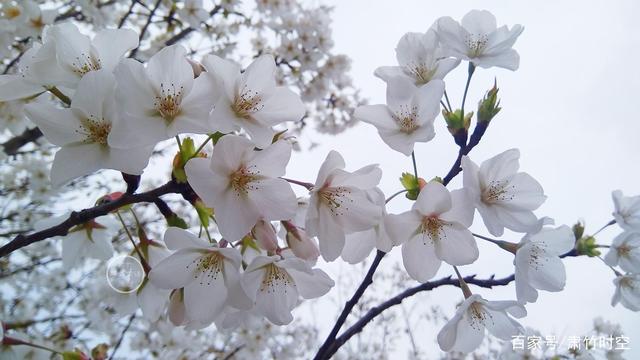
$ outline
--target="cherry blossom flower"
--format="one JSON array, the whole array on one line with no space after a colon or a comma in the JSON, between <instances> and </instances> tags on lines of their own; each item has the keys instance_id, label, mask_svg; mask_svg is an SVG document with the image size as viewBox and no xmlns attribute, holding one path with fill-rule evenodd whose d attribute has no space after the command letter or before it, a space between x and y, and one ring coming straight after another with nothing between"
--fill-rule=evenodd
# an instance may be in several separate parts
<instances>
[{"instance_id":1,"label":"cherry blossom flower","mask_svg":"<svg viewBox=\"0 0 640 360\"><path fill-rule=\"evenodd\" d=\"M573 250L575 243L575 238L571 229L567 225L556 228L545 228L534 234L527 234L521 241L515 255L515 277L517 300L521 302L536 302L538 294L537 289L555 292L562 290L565 286L566 276L564 265L559 256Z\"/></svg>"},{"instance_id":2,"label":"cherry blossom flower","mask_svg":"<svg viewBox=\"0 0 640 360\"><path fill-rule=\"evenodd\" d=\"M242 280L242 286L246 293L254 302L256 312L264 316L275 325L284 325L290 323L293 319L291 312L298 303L298 296L308 299L316 298L324 295L334 286L334 282L326 273L319 269L312 269L310 265L302 259L295 258L287 258L283 259L279 256L257 256L245 270Z\"/></svg>"},{"instance_id":3,"label":"cherry blossom flower","mask_svg":"<svg viewBox=\"0 0 640 360\"><path fill-rule=\"evenodd\" d=\"M640 233L634 232L626 231L614 238L614 239L608 252L604 258L605 263L613 267L618 265L625 271L632 273L640 273Z\"/></svg>"},{"instance_id":4,"label":"cherry blossom flower","mask_svg":"<svg viewBox=\"0 0 640 360\"><path fill-rule=\"evenodd\" d=\"M165 233L164 241L169 249L176 251L152 268L148 278L152 284L161 289L177 289L184 288L184 297L185 313L187 318L209 325L226 305L247 309L251 306L240 286L240 274L239 269L242 260L239 250L232 248L220 248L199 238L188 231L173 227L169 227Z\"/></svg>"},{"instance_id":5,"label":"cherry blossom flower","mask_svg":"<svg viewBox=\"0 0 640 360\"><path fill-rule=\"evenodd\" d=\"M384 218L387 214L385 208L385 196L379 188L375 188L367 191L367 197L374 203L381 207L383 211L379 223L367 230L346 235L345 246L341 255L342 259L351 264L356 264L361 262L370 254L372 250L376 248L381 251L388 253L393 247L400 244L397 240L390 238L386 230L384 222Z\"/></svg>"},{"instance_id":6,"label":"cherry blossom flower","mask_svg":"<svg viewBox=\"0 0 640 360\"><path fill-rule=\"evenodd\" d=\"M35 38L39 37L45 27L54 22L58 14L56 9L42 9L38 3L32 0L24 0L13 5L10 3L3 4L3 13L9 20L11 22L16 25L15 34L20 37L31 37Z\"/></svg>"},{"instance_id":7,"label":"cherry blossom flower","mask_svg":"<svg viewBox=\"0 0 640 360\"><path fill-rule=\"evenodd\" d=\"M119 120L113 124L110 146L128 148L133 145L154 145L158 142L182 133L193 133L204 134L212 131L208 118L218 91L208 79L208 74L204 73L194 80L194 74L191 66L185 57L186 51L181 45L173 45L164 48L150 58L146 66L132 59L124 59L115 69L117 84L116 98L121 107Z\"/></svg>"},{"instance_id":8,"label":"cherry blossom flower","mask_svg":"<svg viewBox=\"0 0 640 360\"><path fill-rule=\"evenodd\" d=\"M390 238L402 243L403 264L409 275L414 279L420 282L425 282L434 277L440 266L442 260L452 265L465 265L473 263L478 257L479 253L474 237L468 229L472 221L472 209L467 202L464 191L460 190L450 193L445 186L438 182L433 181L426 184L421 190L411 210L398 215L390 214L385 219L386 228Z\"/></svg>"},{"instance_id":9,"label":"cherry blossom flower","mask_svg":"<svg viewBox=\"0 0 640 360\"><path fill-rule=\"evenodd\" d=\"M396 77L388 80L387 93L387 105L367 105L358 107L354 113L354 117L375 126L383 141L391 148L408 156L412 153L416 142L428 142L435 136L434 121L440 111L440 101L444 92L444 82L440 80L434 80L420 88L416 88L410 80L400 77Z\"/></svg>"},{"instance_id":10,"label":"cherry blossom flower","mask_svg":"<svg viewBox=\"0 0 640 360\"><path fill-rule=\"evenodd\" d=\"M613 281L616 287L612 300L611 305L616 306L619 302L625 307L633 311L640 311L640 274L627 274L623 275L618 275Z\"/></svg>"},{"instance_id":11,"label":"cherry blossom flower","mask_svg":"<svg viewBox=\"0 0 640 360\"><path fill-rule=\"evenodd\" d=\"M437 79L441 80L460 63L459 59L448 58L444 56L440 47L437 34L434 29L430 29L425 33L406 33L399 41L396 48L396 56L399 66L385 66L377 68L373 74L388 83L392 79L396 77L401 77L409 79L417 86L421 86L426 84L433 80Z\"/></svg>"},{"instance_id":12,"label":"cherry blossom flower","mask_svg":"<svg viewBox=\"0 0 640 360\"><path fill-rule=\"evenodd\" d=\"M437 34L446 55L469 61L476 66L487 68L494 66L516 71L519 66L519 55L512 47L515 42L524 29L521 25L515 25L510 29L506 26L497 27L495 16L486 10L472 10L463 17L460 24L449 17L442 17L437 22Z\"/></svg>"},{"instance_id":13,"label":"cherry blossom flower","mask_svg":"<svg viewBox=\"0 0 640 360\"><path fill-rule=\"evenodd\" d=\"M194 28L199 28L201 23L209 18L209 14L203 7L203 0L184 0L182 8L178 9L178 13L181 19L187 23Z\"/></svg>"},{"instance_id":14,"label":"cherry blossom flower","mask_svg":"<svg viewBox=\"0 0 640 360\"><path fill-rule=\"evenodd\" d=\"M42 84L34 70L41 63L45 63L40 66L50 66L48 59L42 59L39 55L41 51L46 52L54 52L54 46L51 42L45 46L39 43L34 43L32 47L24 53L18 65L18 72L15 74L8 74L0 75L0 101L8 101L27 98L45 91L44 86L50 86L53 84Z\"/></svg>"},{"instance_id":15,"label":"cherry blossom flower","mask_svg":"<svg viewBox=\"0 0 640 360\"><path fill-rule=\"evenodd\" d=\"M278 177L283 176L291 154L291 145L282 139L261 151L255 151L255 145L248 139L233 135L223 136L214 148L211 159L195 158L189 161L185 167L188 182L207 206L214 208L216 221L223 237L229 241L237 241L249 233L259 219L266 221L291 219L294 215L296 208L296 197L289 184Z\"/></svg>"},{"instance_id":16,"label":"cherry blossom flower","mask_svg":"<svg viewBox=\"0 0 640 360\"><path fill-rule=\"evenodd\" d=\"M169 300L170 290L159 288L146 278L141 285L136 291L128 293L122 293L111 290L109 298L113 307L121 314L132 314L140 307L144 318L152 322L157 321L163 314L167 308ZM146 263L152 268L172 254L163 244L150 240L146 240L146 244L140 247L141 252L144 254Z\"/></svg>"},{"instance_id":17,"label":"cherry blossom flower","mask_svg":"<svg viewBox=\"0 0 640 360\"><path fill-rule=\"evenodd\" d=\"M321 166L314 186L310 192L310 203L307 211L305 231L311 236L318 236L320 251L325 261L333 261L340 255L344 247L346 234L367 230L378 224L382 214L382 208L368 198L366 191L375 188L378 184L382 174L377 165L369 165L351 173L344 170L345 164L344 160L338 152L331 151Z\"/></svg>"},{"instance_id":18,"label":"cherry blossom flower","mask_svg":"<svg viewBox=\"0 0 640 360\"><path fill-rule=\"evenodd\" d=\"M442 329L437 336L438 344L443 351L457 351L468 354L478 348L485 336L485 330L502 340L511 340L512 336L524 333L524 328L508 315L518 318L526 317L526 309L516 301L487 301L479 295L475 294L467 298L458 308L455 314Z\"/></svg>"},{"instance_id":19,"label":"cherry blossom flower","mask_svg":"<svg viewBox=\"0 0 640 360\"><path fill-rule=\"evenodd\" d=\"M75 89L79 80L88 73L102 69L112 72L123 57L125 53L138 46L138 36L135 31L127 29L104 29L96 33L93 39L81 33L75 25L69 22L65 22L48 27L44 32L42 49L37 56L41 61L31 67L37 79L42 83ZM49 42L55 47L50 51L46 51Z\"/></svg>"},{"instance_id":20,"label":"cherry blossom flower","mask_svg":"<svg viewBox=\"0 0 640 360\"><path fill-rule=\"evenodd\" d=\"M533 212L545 201L546 197L540 184L528 174L523 172L518 172L520 152L516 149L510 149L483 162L479 168L467 155L462 158L463 177L464 187L473 203L480 213L489 232L495 236L502 236L505 227L518 232L537 232L544 222L539 221Z\"/></svg>"},{"instance_id":21,"label":"cherry blossom flower","mask_svg":"<svg viewBox=\"0 0 640 360\"><path fill-rule=\"evenodd\" d=\"M615 210L613 214L614 218L620 227L621 227L625 230L636 231L640 231L640 196L624 196L620 190L612 191L612 197L614 202Z\"/></svg>"},{"instance_id":22,"label":"cherry blossom flower","mask_svg":"<svg viewBox=\"0 0 640 360\"><path fill-rule=\"evenodd\" d=\"M217 102L211 116L212 125L215 130L225 133L233 132L242 128L248 133L254 143L260 148L268 146L272 141L275 132L272 126L289 121L300 121L305 113L305 107L299 96L286 87L276 86L275 76L276 68L275 60L272 55L265 54L258 57L243 73L236 63L222 59L214 55L208 55L201 62L211 75L213 80L210 85L215 89L221 89L222 93Z\"/></svg>"},{"instance_id":23,"label":"cherry blossom flower","mask_svg":"<svg viewBox=\"0 0 640 360\"><path fill-rule=\"evenodd\" d=\"M152 151L150 146L140 147L124 150L111 147L109 141L112 136L112 126L117 120L117 114L114 94L115 82L113 75L105 70L93 72L85 76L78 85L78 90L73 97L70 108L60 109L46 103L34 103L26 105L25 110L28 116L40 129L48 141L62 148L56 153L51 172L51 181L54 186L59 186L76 177L90 174L99 169L112 169L139 176L146 166Z\"/></svg>"},{"instance_id":24,"label":"cherry blossom flower","mask_svg":"<svg viewBox=\"0 0 640 360\"><path fill-rule=\"evenodd\" d=\"M117 226L117 223L109 217L103 216L82 224L72 227L67 235L62 238L62 262L66 271L78 264L78 262L87 257L102 260L106 260L112 257L113 253L112 238L116 235L114 230ZM69 214L61 216L42 219L34 224L35 231L41 231L57 225L69 218Z\"/></svg>"},{"instance_id":25,"label":"cherry blossom flower","mask_svg":"<svg viewBox=\"0 0 640 360\"><path fill-rule=\"evenodd\" d=\"M273 226L271 223L263 220L258 220L258 221L251 231L253 237L261 248L267 251L274 252L278 249L278 240L277 235Z\"/></svg>"}]
</instances>

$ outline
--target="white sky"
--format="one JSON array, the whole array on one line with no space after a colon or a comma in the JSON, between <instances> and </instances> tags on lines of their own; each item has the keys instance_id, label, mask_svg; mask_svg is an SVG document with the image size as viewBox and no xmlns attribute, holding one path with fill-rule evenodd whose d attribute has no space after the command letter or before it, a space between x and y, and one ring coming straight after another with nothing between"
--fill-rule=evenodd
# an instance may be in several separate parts
<instances>
[{"instance_id":1,"label":"white sky","mask_svg":"<svg viewBox=\"0 0 640 360\"><path fill-rule=\"evenodd\" d=\"M355 84L372 103L384 103L385 84L372 75L376 66L396 64L394 51L397 41L407 31L425 32L437 17L448 15L458 20L471 9L488 9L496 15L499 25L523 24L526 29L515 45L521 56L521 67L515 72L498 69L477 69L467 100L468 109L472 109L497 76L503 106L503 110L492 123L481 144L470 155L477 163L514 146L521 150L521 169L533 175L543 186L549 199L537 212L556 219L556 224L573 224L579 218L585 219L588 232L592 233L611 219L612 203L610 196L612 190L621 189L628 195L640 194L638 162L640 126L636 106L640 90L640 24L637 20L640 5L632 0L610 1L441 1L397 0L393 1L334 0L323 2L335 5L333 28L336 50L351 57ZM528 305L529 316L521 322L538 329L545 335L579 335L591 328L593 317L600 316L620 323L631 340L632 351L625 353L628 359L640 358L640 315L621 307L611 308L610 302L614 289L612 282L613 274L597 258L566 259L567 285L563 293L541 292L537 303ZM339 150L345 158L348 169L353 170L370 163L379 163L384 171L381 187L388 195L401 188L397 180L402 171L411 171L411 159L388 148L379 138L374 128L366 124L361 124L337 137L320 137L322 145L311 153L293 155L288 176L313 182L319 165L330 149ZM455 158L456 149L442 119L437 118L436 140L416 147L420 176L427 178L444 175ZM461 269L464 274L504 276L513 273L512 256L480 242L481 255L478 263ZM442 288L421 299L429 304L440 304L448 314L453 314L455 303L460 300L459 289ZM459 107L466 74L465 63L446 78L448 92L454 107ZM491 291L478 291L490 299L516 299L513 286ZM408 201L399 198L391 203L390 211L398 213L411 207ZM610 227L597 238L607 245L619 231L617 227ZM423 348L429 348L437 328L421 334ZM384 259L382 266L388 266L399 257L399 249L394 249L392 259ZM473 230L486 234L477 214ZM346 271L347 266L332 263L329 270ZM506 234L504 240L519 241L515 234ZM439 275L449 275L450 267L443 266Z\"/></svg>"}]
</instances>

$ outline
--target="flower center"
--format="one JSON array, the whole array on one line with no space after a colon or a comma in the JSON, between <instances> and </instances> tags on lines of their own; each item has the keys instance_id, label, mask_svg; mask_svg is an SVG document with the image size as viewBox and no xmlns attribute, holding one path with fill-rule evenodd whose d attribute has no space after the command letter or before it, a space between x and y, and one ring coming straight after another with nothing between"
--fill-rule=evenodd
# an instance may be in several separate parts
<instances>
[{"instance_id":1,"label":"flower center","mask_svg":"<svg viewBox=\"0 0 640 360\"><path fill-rule=\"evenodd\" d=\"M260 179L259 173L260 172L252 169L253 166L248 167L242 166L237 170L230 175L229 183L231 187L236 193L237 196L243 195L247 195L250 190L256 190L257 186L252 183Z\"/></svg>"},{"instance_id":2,"label":"flower center","mask_svg":"<svg viewBox=\"0 0 640 360\"><path fill-rule=\"evenodd\" d=\"M71 64L74 72L82 76L87 73L91 71L100 70L101 68L101 61L93 56L82 53L80 56L76 57L75 61Z\"/></svg>"},{"instance_id":3,"label":"flower center","mask_svg":"<svg viewBox=\"0 0 640 360\"><path fill-rule=\"evenodd\" d=\"M408 134L410 134L414 131L419 127L417 121L417 106L402 105L399 110L394 115L394 119L399 127L401 132Z\"/></svg>"},{"instance_id":4,"label":"flower center","mask_svg":"<svg viewBox=\"0 0 640 360\"><path fill-rule=\"evenodd\" d=\"M4 10L5 17L10 20L15 18L21 15L21 11L19 7L15 6L10 6Z\"/></svg>"},{"instance_id":5,"label":"flower center","mask_svg":"<svg viewBox=\"0 0 640 360\"><path fill-rule=\"evenodd\" d=\"M622 288L622 287L626 288L633 289L635 288L633 280L629 277L625 277L627 276L623 277L622 278L619 283L620 287Z\"/></svg>"},{"instance_id":6,"label":"flower center","mask_svg":"<svg viewBox=\"0 0 640 360\"><path fill-rule=\"evenodd\" d=\"M251 121L251 114L257 112L263 108L265 104L262 104L262 97L256 92L246 88L246 85L240 94L236 96L234 103L231 106L233 111L238 117L246 119Z\"/></svg>"},{"instance_id":7,"label":"flower center","mask_svg":"<svg viewBox=\"0 0 640 360\"><path fill-rule=\"evenodd\" d=\"M44 27L45 25L43 21L41 16L38 17L33 19L30 19L29 21L31 25L31 26L37 29L40 29Z\"/></svg>"},{"instance_id":8,"label":"flower center","mask_svg":"<svg viewBox=\"0 0 640 360\"><path fill-rule=\"evenodd\" d=\"M186 266L187 269L195 265L196 271L193 278L198 279L201 285L211 285L211 281L217 279L223 272L224 268L223 263L224 257L216 251L212 251L195 260Z\"/></svg>"},{"instance_id":9,"label":"flower center","mask_svg":"<svg viewBox=\"0 0 640 360\"><path fill-rule=\"evenodd\" d=\"M485 34L468 34L466 37L465 42L468 49L467 55L472 58L481 56L485 49L487 45L488 41L488 36Z\"/></svg>"},{"instance_id":10,"label":"flower center","mask_svg":"<svg viewBox=\"0 0 640 360\"><path fill-rule=\"evenodd\" d=\"M183 95L184 86L181 86L177 89L172 82L169 87L162 83L160 85L160 94L155 97L154 106L163 118L168 121L173 121L179 114L181 110L180 106Z\"/></svg>"},{"instance_id":11,"label":"flower center","mask_svg":"<svg viewBox=\"0 0 640 360\"><path fill-rule=\"evenodd\" d=\"M469 306L468 310L470 326L476 329L480 329L484 328L485 324L489 316L491 315L486 312L481 303L475 302Z\"/></svg>"},{"instance_id":12,"label":"flower center","mask_svg":"<svg viewBox=\"0 0 640 360\"><path fill-rule=\"evenodd\" d=\"M624 244L622 245L616 249L617 251L618 256L623 257L628 257L630 252L631 252L631 248L626 244Z\"/></svg>"},{"instance_id":13,"label":"flower center","mask_svg":"<svg viewBox=\"0 0 640 360\"><path fill-rule=\"evenodd\" d=\"M514 195L510 194L508 190L512 190L516 187L510 186L508 180L495 180L490 182L488 186L486 186L482 192L481 198L484 203L490 204L494 204L498 202L505 201L509 201L514 199Z\"/></svg>"},{"instance_id":14,"label":"flower center","mask_svg":"<svg viewBox=\"0 0 640 360\"><path fill-rule=\"evenodd\" d=\"M420 230L419 230L423 235L423 242L426 246L426 241L425 237L429 238L432 244L438 241L442 238L446 238L446 234L443 230L446 223L435 216L427 216L423 218Z\"/></svg>"},{"instance_id":15,"label":"flower center","mask_svg":"<svg viewBox=\"0 0 640 360\"><path fill-rule=\"evenodd\" d=\"M91 116L92 117L82 120L81 123L80 128L75 131L86 136L84 143L96 143L101 145L106 146L108 142L108 136L110 132L111 128L111 123L104 120L105 119L98 120Z\"/></svg>"},{"instance_id":16,"label":"flower center","mask_svg":"<svg viewBox=\"0 0 640 360\"><path fill-rule=\"evenodd\" d=\"M275 293L278 286L285 286L285 293L286 291L286 286L294 284L293 280L289 274L284 270L280 268L272 263L273 264L266 265L265 273L262 282L260 289L260 292Z\"/></svg>"},{"instance_id":17,"label":"flower center","mask_svg":"<svg viewBox=\"0 0 640 360\"><path fill-rule=\"evenodd\" d=\"M330 187L326 186L318 192L319 198L321 202L328 207L332 215L337 216L343 215L345 210L348 211L349 209L348 204L353 203L353 199L345 197L351 193L351 192L348 188L340 186L336 187Z\"/></svg>"},{"instance_id":18,"label":"flower center","mask_svg":"<svg viewBox=\"0 0 640 360\"><path fill-rule=\"evenodd\" d=\"M416 79L416 85L423 85L427 83L431 80L437 69L437 65L432 69L429 68L426 63L413 63L405 66L405 71L410 75Z\"/></svg>"}]
</instances>

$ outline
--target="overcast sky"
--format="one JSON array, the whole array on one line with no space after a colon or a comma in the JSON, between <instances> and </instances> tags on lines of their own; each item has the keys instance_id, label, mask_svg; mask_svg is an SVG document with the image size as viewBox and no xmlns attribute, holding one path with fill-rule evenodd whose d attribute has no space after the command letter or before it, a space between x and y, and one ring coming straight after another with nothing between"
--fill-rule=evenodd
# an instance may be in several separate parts
<instances>
[{"instance_id":1,"label":"overcast sky","mask_svg":"<svg viewBox=\"0 0 640 360\"><path fill-rule=\"evenodd\" d=\"M515 46L521 56L520 70L514 72L498 69L477 69L466 102L471 109L497 76L503 109L491 125L481 144L472 152L471 157L478 163L509 148L518 147L521 151L521 170L530 173L543 185L548 201L538 210L538 215L556 218L556 224L574 224L580 217L587 222L587 232L593 233L612 218L611 190L620 189L628 195L640 194L638 163L640 124L637 114L637 105L640 92L640 24L637 20L640 5L634 0L614 1L407 1L332 0L323 2L335 5L333 32L337 51L351 56L355 84L372 103L384 103L385 84L372 75L376 66L396 64L394 49L399 38L406 32L424 32L438 17L448 15L458 20L471 9L488 9L496 15L499 25L523 24L525 29ZM629 359L640 358L640 315L621 307L611 308L610 301L614 291L612 272L596 258L566 259L567 285L563 293L541 292L537 303L528 305L529 315L522 323L539 329L543 335L579 335L591 328L593 317L600 316L620 323L631 340L632 351L626 353ZM361 124L337 137L319 137L322 145L309 153L293 156L289 171L298 178L313 181L319 165L331 148L342 152L350 171L371 163L379 163L384 172L381 188L389 195L401 188L397 180L402 171L411 171L411 159L389 149L381 140L372 126ZM444 175L455 158L456 149L441 117L436 120L436 138L430 143L416 145L420 176L428 178ZM475 265L462 267L462 273L504 276L513 273L512 256L480 242L480 259ZM459 107L466 73L465 63L445 79L453 107ZM458 289L440 289L425 300L440 305L450 316L460 296ZM507 287L496 291L478 291L491 299L515 299L514 287ZM409 209L410 202L400 199L391 202L390 211L397 213ZM599 242L607 244L620 230L612 226L598 237ZM474 230L485 234L480 217L476 215ZM391 260L386 259L382 266L390 266L400 251L395 249ZM519 236L507 233L502 239L518 242ZM425 345L434 338L435 331L426 333ZM439 275L449 275L451 267L443 266ZM331 264L332 269L340 268L340 264ZM452 189L461 185L454 182Z\"/></svg>"}]
</instances>

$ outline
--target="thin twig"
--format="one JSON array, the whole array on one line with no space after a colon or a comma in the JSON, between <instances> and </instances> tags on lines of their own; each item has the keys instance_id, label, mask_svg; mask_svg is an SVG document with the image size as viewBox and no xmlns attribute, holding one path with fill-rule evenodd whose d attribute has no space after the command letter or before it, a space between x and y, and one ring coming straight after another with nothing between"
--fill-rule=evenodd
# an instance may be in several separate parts
<instances>
[{"instance_id":1,"label":"thin twig","mask_svg":"<svg viewBox=\"0 0 640 360\"><path fill-rule=\"evenodd\" d=\"M117 342L113 349L112 353L109 358L109 360L115 359L114 358L116 353L120 347L123 341L125 336L136 316L135 312L129 318L128 322L123 329Z\"/></svg>"}]
</instances>

